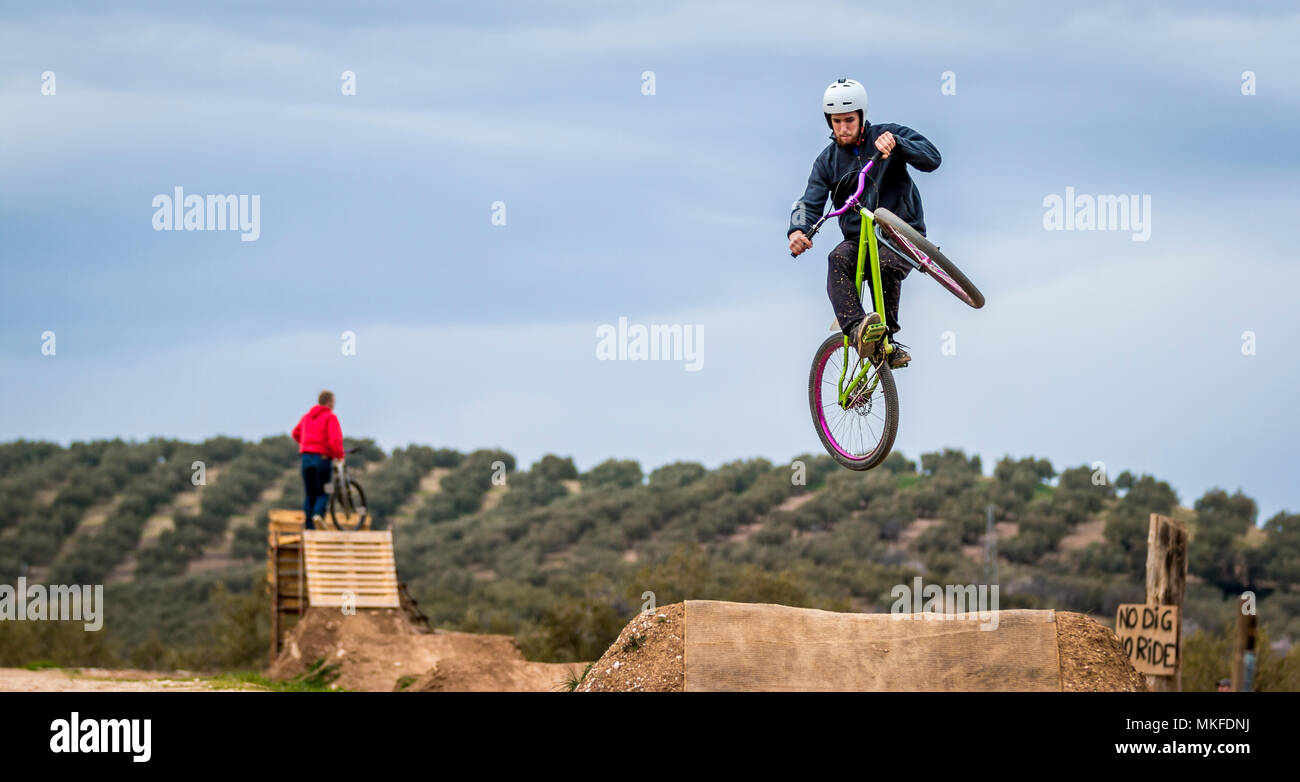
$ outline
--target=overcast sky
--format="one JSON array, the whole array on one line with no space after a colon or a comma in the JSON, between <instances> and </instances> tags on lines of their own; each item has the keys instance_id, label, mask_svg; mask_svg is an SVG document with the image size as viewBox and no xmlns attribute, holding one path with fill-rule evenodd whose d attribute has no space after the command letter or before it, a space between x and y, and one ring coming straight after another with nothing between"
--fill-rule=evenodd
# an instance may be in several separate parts
<instances>
[{"instance_id":1,"label":"overcast sky","mask_svg":"<svg viewBox=\"0 0 1300 782\"><path fill-rule=\"evenodd\" d=\"M347 4L343 3L68 4L4 4L0 26L0 410L0 439L239 435L251 438L289 430L323 387L335 389L344 432L394 445L503 446L527 464L549 451L573 456L583 469L613 455L652 467L674 460L788 459L820 448L806 409L807 368L833 317L825 295L825 256L839 236L832 227L796 262L785 251L788 212L828 134L818 105L825 84L843 75L865 83L871 121L906 124L932 140L944 157L937 172L916 175L931 235L986 293L988 306L975 312L917 273L905 282L900 322L915 362L898 376L902 416L896 448L911 457L948 445L982 455L987 468L1005 454L1152 473L1172 483L1186 505L1212 487L1241 488L1261 504L1261 520L1281 509L1300 512L1294 403L1300 379L1300 277L1291 250L1297 213L1300 13L1286 1L1242 10L1212 3L1086 3L1072 11L1040 4L672 3ZM231 231L154 231L154 197L184 193L258 195L260 236L252 242ZM627 322L691 326L701 339L697 372L684 361L597 361L597 329ZM1045 230L1045 198L1074 194L1150 196L1150 232ZM946 331L955 337L956 355L941 353ZM355 334L355 355L344 355L344 331Z\"/></svg>"}]
</instances>

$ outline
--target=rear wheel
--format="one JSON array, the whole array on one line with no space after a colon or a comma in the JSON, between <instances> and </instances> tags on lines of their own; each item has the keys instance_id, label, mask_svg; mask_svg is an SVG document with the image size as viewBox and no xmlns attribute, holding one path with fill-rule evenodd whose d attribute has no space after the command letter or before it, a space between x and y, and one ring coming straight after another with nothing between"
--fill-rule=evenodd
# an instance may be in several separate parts
<instances>
[{"instance_id":1,"label":"rear wheel","mask_svg":"<svg viewBox=\"0 0 1300 782\"><path fill-rule=\"evenodd\" d=\"M933 278L957 297L972 307L978 309L984 306L985 300L983 295L970 281L933 243L896 215L884 208L877 208L873 214L874 221L879 224L886 239L898 249L907 253L919 264L922 271Z\"/></svg>"},{"instance_id":2,"label":"rear wheel","mask_svg":"<svg viewBox=\"0 0 1300 782\"><path fill-rule=\"evenodd\" d=\"M814 426L824 447L835 461L848 469L864 471L880 465L890 453L897 433L898 417L898 399L894 381L886 360L881 358L869 365L855 395L841 405L838 394L841 372L846 386L863 365L854 348L845 349L843 334L830 336L818 349L813 361L809 379L809 403Z\"/></svg>"},{"instance_id":3,"label":"rear wheel","mask_svg":"<svg viewBox=\"0 0 1300 782\"><path fill-rule=\"evenodd\" d=\"M362 528L368 516L365 494L360 484L354 481L349 480L339 484L336 491L331 495L330 504L330 517L336 529L349 531Z\"/></svg>"}]
</instances>

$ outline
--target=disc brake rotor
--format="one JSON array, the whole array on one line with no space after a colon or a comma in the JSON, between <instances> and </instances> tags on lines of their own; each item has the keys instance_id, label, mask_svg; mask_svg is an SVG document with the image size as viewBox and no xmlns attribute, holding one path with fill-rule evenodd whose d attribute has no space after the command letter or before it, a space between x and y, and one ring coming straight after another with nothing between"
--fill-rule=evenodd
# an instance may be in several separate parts
<instances>
[{"instance_id":1,"label":"disc brake rotor","mask_svg":"<svg viewBox=\"0 0 1300 782\"><path fill-rule=\"evenodd\" d=\"M845 409L851 410L863 418L869 415L874 403L874 395L869 390L870 384L864 381L861 388L851 395Z\"/></svg>"}]
</instances>

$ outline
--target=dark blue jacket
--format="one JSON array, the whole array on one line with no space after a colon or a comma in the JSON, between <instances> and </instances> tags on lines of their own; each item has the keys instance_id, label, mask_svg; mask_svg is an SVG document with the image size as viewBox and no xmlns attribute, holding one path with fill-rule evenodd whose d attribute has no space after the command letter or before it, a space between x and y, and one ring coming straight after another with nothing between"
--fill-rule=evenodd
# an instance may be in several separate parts
<instances>
[{"instance_id":1,"label":"dark blue jacket","mask_svg":"<svg viewBox=\"0 0 1300 782\"><path fill-rule=\"evenodd\" d=\"M868 124L863 144L855 147L842 147L833 140L814 161L805 193L793 209L787 237L796 230L807 231L823 213L829 193L834 208L840 207L856 189L858 173L875 151L874 140L888 130L896 138L896 145L889 158L876 164L869 176L861 203L870 210L882 206L897 215L924 235L926 231L920 195L907 170L907 164L921 171L933 171L940 165L941 157L934 145L914 130L895 123ZM845 240L858 240L861 218L854 208L838 218Z\"/></svg>"}]
</instances>

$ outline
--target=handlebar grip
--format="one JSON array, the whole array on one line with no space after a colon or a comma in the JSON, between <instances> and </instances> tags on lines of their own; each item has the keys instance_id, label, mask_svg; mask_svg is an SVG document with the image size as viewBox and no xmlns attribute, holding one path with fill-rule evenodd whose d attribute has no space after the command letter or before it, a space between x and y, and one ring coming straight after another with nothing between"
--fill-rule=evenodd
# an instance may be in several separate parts
<instances>
[{"instance_id":1,"label":"handlebar grip","mask_svg":"<svg viewBox=\"0 0 1300 782\"><path fill-rule=\"evenodd\" d=\"M815 235L820 229L826 218L822 217L811 227L805 231L803 231L805 238L810 242ZM792 251L790 254L792 258L796 258L799 256Z\"/></svg>"}]
</instances>

